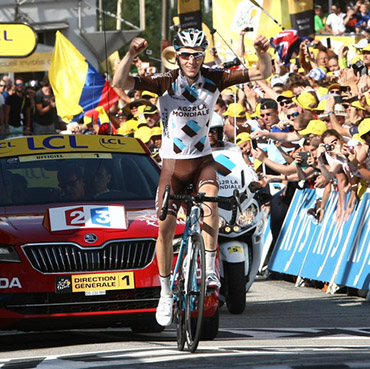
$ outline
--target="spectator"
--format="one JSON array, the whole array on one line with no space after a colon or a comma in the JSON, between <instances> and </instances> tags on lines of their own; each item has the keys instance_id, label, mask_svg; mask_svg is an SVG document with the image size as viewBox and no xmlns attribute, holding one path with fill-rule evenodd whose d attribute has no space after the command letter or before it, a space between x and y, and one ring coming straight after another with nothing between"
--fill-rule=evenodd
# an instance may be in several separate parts
<instances>
[{"instance_id":1,"label":"spectator","mask_svg":"<svg viewBox=\"0 0 370 369\"><path fill-rule=\"evenodd\" d=\"M160 113L158 108L156 105L150 104L151 105L147 105L144 109L143 114L145 118L147 125L149 128L158 127L160 126Z\"/></svg>"},{"instance_id":2,"label":"spectator","mask_svg":"<svg viewBox=\"0 0 370 369\"><path fill-rule=\"evenodd\" d=\"M49 80L50 79L46 76L42 79L41 85L42 87L36 92L35 97L35 105L36 109L33 118L33 134L36 135L51 134L55 134L56 132L57 115L55 99Z\"/></svg>"},{"instance_id":3,"label":"spectator","mask_svg":"<svg viewBox=\"0 0 370 369\"><path fill-rule=\"evenodd\" d=\"M226 137L227 137L227 141L235 143L234 142L237 134L243 132L251 132L251 128L247 123L247 117L246 108L242 105L238 103L231 103L228 107L227 111L222 114L226 117L224 129Z\"/></svg>"},{"instance_id":4,"label":"spectator","mask_svg":"<svg viewBox=\"0 0 370 369\"><path fill-rule=\"evenodd\" d=\"M8 137L21 136L24 132L29 135L31 132L31 117L30 100L25 96L24 91L25 85L23 79L19 77L15 82L15 93L10 95L6 98L5 113L5 132Z\"/></svg>"},{"instance_id":5,"label":"spectator","mask_svg":"<svg viewBox=\"0 0 370 369\"><path fill-rule=\"evenodd\" d=\"M321 5L315 5L315 9L314 24L315 33L320 33L318 34L326 33L326 29L324 25L325 21L325 19L323 11Z\"/></svg>"},{"instance_id":6,"label":"spectator","mask_svg":"<svg viewBox=\"0 0 370 369\"><path fill-rule=\"evenodd\" d=\"M370 17L369 8L368 4L363 3L360 1L356 1L356 6L358 10L356 14L357 21L355 25L355 33L359 34L366 28L367 28Z\"/></svg>"},{"instance_id":7,"label":"spectator","mask_svg":"<svg viewBox=\"0 0 370 369\"><path fill-rule=\"evenodd\" d=\"M339 4L337 3L338 4L333 4L331 7L331 14L329 14L328 18L327 18L325 27L327 31L331 33L334 36L344 35L345 29L344 19L346 16L345 14L341 12L341 8Z\"/></svg>"}]
</instances>

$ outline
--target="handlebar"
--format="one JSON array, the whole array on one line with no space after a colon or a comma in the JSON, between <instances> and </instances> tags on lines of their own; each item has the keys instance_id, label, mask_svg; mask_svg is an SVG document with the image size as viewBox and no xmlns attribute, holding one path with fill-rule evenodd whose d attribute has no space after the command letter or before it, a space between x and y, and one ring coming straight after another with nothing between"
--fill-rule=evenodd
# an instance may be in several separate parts
<instances>
[{"instance_id":1,"label":"handlebar","mask_svg":"<svg viewBox=\"0 0 370 369\"><path fill-rule=\"evenodd\" d=\"M206 196L205 193L201 192L194 195L190 193L186 194L170 194L170 185L166 185L163 197L163 201L159 218L162 221L166 219L168 210L168 206L169 200L179 200L184 201L189 209L191 208L193 204L198 204L206 202L228 203L232 204L232 211L231 224L234 224L237 216L237 210L241 211L241 207L239 191L236 189L234 190L232 198L222 198L218 197Z\"/></svg>"}]
</instances>

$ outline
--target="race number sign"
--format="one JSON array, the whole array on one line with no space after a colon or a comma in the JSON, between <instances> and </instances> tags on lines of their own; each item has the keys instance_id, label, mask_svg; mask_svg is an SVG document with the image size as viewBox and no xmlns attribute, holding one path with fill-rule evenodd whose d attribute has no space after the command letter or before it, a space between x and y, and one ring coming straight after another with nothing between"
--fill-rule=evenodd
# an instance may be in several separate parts
<instances>
[{"instance_id":1,"label":"race number sign","mask_svg":"<svg viewBox=\"0 0 370 369\"><path fill-rule=\"evenodd\" d=\"M54 208L49 208L49 214L51 229L51 231L57 231L84 228L104 228L127 229L127 219L124 206L112 206L90 205L82 205L80 206L74 206Z\"/></svg>"}]
</instances>

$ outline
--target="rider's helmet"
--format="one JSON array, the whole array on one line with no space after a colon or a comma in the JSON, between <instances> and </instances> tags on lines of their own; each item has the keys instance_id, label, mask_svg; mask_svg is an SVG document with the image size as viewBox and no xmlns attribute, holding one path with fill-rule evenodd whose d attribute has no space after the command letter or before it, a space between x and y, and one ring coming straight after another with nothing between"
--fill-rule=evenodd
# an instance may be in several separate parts
<instances>
[{"instance_id":1,"label":"rider's helmet","mask_svg":"<svg viewBox=\"0 0 370 369\"><path fill-rule=\"evenodd\" d=\"M208 41L203 31L192 28L188 28L190 29L185 29L178 32L175 37L173 41L173 45L176 51L182 48L201 48L204 50L206 50L208 46Z\"/></svg>"},{"instance_id":2,"label":"rider's helmet","mask_svg":"<svg viewBox=\"0 0 370 369\"><path fill-rule=\"evenodd\" d=\"M222 141L223 139L224 125L224 121L222 117L222 116L215 112L213 112L212 119L210 123L210 130L211 130L215 129L217 132L217 139L218 141Z\"/></svg>"}]
</instances>

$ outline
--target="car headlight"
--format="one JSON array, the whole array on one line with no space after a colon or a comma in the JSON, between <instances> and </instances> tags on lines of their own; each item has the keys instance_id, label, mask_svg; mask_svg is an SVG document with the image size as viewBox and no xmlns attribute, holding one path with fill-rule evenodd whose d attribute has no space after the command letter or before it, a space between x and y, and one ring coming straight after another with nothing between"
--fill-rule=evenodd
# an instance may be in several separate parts
<instances>
[{"instance_id":1,"label":"car headlight","mask_svg":"<svg viewBox=\"0 0 370 369\"><path fill-rule=\"evenodd\" d=\"M7 245L1 245L0 243L0 262L21 262L21 261L14 247L15 246Z\"/></svg>"},{"instance_id":2,"label":"car headlight","mask_svg":"<svg viewBox=\"0 0 370 369\"><path fill-rule=\"evenodd\" d=\"M236 224L240 226L241 227L245 227L250 226L255 224L258 213L258 209L256 205L252 204L250 206L241 213L237 219Z\"/></svg>"}]
</instances>

